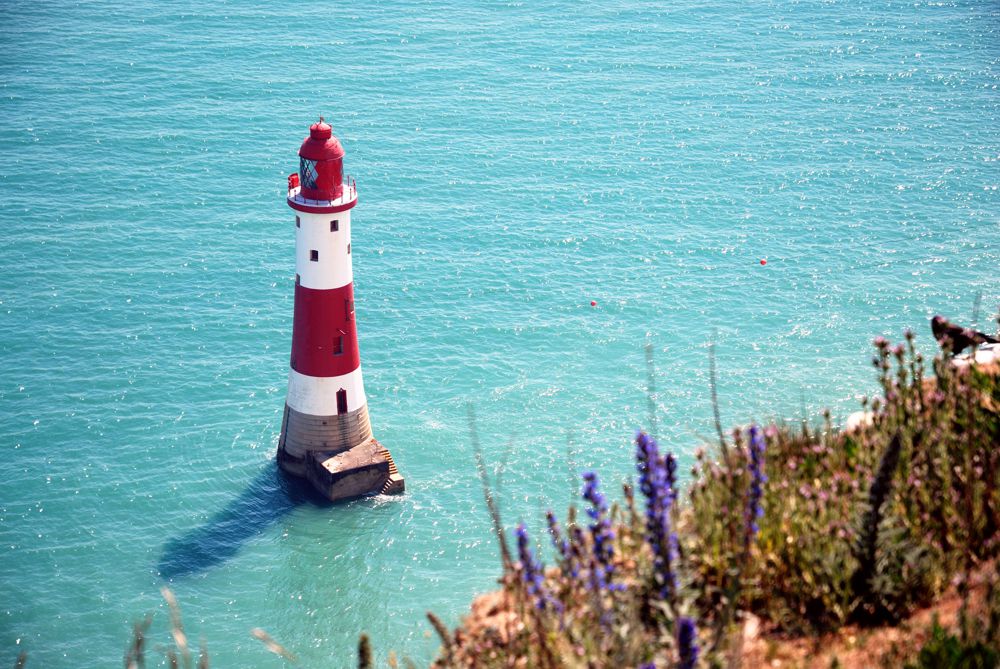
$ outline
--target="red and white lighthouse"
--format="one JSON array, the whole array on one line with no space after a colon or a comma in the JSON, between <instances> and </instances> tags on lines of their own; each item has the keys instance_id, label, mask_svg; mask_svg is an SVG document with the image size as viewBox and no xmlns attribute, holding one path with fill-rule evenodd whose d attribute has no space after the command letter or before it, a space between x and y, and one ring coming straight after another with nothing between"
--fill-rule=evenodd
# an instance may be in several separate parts
<instances>
[{"instance_id":1,"label":"red and white lighthouse","mask_svg":"<svg viewBox=\"0 0 1000 669\"><path fill-rule=\"evenodd\" d=\"M321 117L299 149L300 165L298 173L289 176L287 203L295 212L296 270L293 329L288 390L278 449L278 462L284 471L305 478L331 500L374 494L403 492L404 484L387 450L373 437L361 370L355 312L351 244L351 211L358 201L354 180L343 175L344 149Z\"/></svg>"}]
</instances>

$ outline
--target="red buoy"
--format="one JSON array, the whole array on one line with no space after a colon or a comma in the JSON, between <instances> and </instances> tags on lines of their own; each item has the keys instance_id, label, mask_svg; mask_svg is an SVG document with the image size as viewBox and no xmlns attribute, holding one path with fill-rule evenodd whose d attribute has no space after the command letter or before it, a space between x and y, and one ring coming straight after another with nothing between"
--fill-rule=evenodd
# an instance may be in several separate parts
<instances>
[{"instance_id":1,"label":"red buoy","mask_svg":"<svg viewBox=\"0 0 1000 669\"><path fill-rule=\"evenodd\" d=\"M596 307L597 306L597 302L592 300L590 303L590 304L592 307Z\"/></svg>"},{"instance_id":2,"label":"red buoy","mask_svg":"<svg viewBox=\"0 0 1000 669\"><path fill-rule=\"evenodd\" d=\"M760 263L762 266L767 264L767 260L766 259L762 259L761 258Z\"/></svg>"}]
</instances>

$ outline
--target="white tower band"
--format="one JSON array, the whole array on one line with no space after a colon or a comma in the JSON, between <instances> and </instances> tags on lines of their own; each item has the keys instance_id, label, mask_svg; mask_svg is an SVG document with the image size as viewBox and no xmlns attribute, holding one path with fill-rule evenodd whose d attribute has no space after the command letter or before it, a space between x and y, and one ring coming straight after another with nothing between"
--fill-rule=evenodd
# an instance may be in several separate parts
<instances>
[{"instance_id":1,"label":"white tower band","mask_svg":"<svg viewBox=\"0 0 1000 669\"><path fill-rule=\"evenodd\" d=\"M361 371L354 304L351 241L351 209L358 203L355 183L343 174L344 149L322 118L310 130L299 151L300 170L288 178L288 205L295 211L296 269L293 330L288 390L278 449L278 463L286 473L306 478L330 500L374 494L402 493L405 485L388 451L373 437Z\"/></svg>"}]
</instances>

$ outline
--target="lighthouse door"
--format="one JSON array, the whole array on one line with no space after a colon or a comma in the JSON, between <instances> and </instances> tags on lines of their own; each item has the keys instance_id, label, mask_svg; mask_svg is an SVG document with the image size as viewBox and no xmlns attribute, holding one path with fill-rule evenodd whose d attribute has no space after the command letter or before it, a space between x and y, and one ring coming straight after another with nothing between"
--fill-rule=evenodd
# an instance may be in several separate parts
<instances>
[{"instance_id":1,"label":"lighthouse door","mask_svg":"<svg viewBox=\"0 0 1000 669\"><path fill-rule=\"evenodd\" d=\"M345 389L341 389L336 392L337 408L338 415L341 414L347 413L347 393Z\"/></svg>"}]
</instances>

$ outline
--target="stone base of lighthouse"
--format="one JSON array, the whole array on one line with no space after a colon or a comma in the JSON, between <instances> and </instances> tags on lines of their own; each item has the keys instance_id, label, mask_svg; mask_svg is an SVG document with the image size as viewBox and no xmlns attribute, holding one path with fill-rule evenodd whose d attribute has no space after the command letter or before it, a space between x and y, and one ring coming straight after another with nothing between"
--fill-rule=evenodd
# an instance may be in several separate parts
<instances>
[{"instance_id":1,"label":"stone base of lighthouse","mask_svg":"<svg viewBox=\"0 0 1000 669\"><path fill-rule=\"evenodd\" d=\"M404 492L405 484L388 450L372 436L366 405L346 414L327 416L315 416L296 411L285 405L277 458L279 466L289 474L307 479L319 492L332 501L378 494L398 494Z\"/></svg>"}]
</instances>

